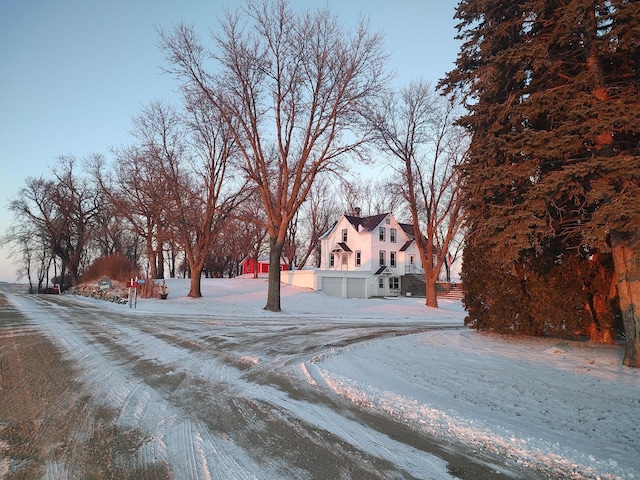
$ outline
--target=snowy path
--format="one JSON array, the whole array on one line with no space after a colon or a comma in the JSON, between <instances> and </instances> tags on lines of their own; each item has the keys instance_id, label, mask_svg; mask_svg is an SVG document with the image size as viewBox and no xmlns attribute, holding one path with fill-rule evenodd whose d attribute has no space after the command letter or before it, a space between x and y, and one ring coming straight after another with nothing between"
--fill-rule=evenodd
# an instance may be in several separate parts
<instances>
[{"instance_id":1,"label":"snowy path","mask_svg":"<svg viewBox=\"0 0 640 480\"><path fill-rule=\"evenodd\" d=\"M320 354L369 338L400 334L404 329L397 326L303 325L291 318L285 322L244 319L222 322L208 318L189 319L170 315L148 317L138 313L105 311L67 298L9 295L9 299L34 327L51 340L74 365L74 381L83 387L77 396L84 399L83 414L74 427L72 437L96 437L96 417L108 409L115 430L125 433L120 439L114 435L113 444L137 437L129 453L116 459L135 472L154 471L157 478L201 479L298 478L451 478L446 461L418 446L429 443L422 439L391 439L383 425L363 423L348 404L337 404L316 387L300 380L301 366ZM69 456L53 455L46 463L44 478L72 478L83 462L83 448L73 447ZM486 479L494 477L493 470L458 453L448 455L455 462L457 454L468 479L483 471ZM406 331L424 330L412 324Z\"/></svg>"},{"instance_id":2,"label":"snowy path","mask_svg":"<svg viewBox=\"0 0 640 480\"><path fill-rule=\"evenodd\" d=\"M78 298L26 296L8 292L6 296L26 319L19 325L1 325L4 337L16 342L23 336L43 334L72 366L70 395L78 400L77 424L68 427L77 444L47 460L45 478L73 478L88 449L79 445L104 436L105 424L111 429L112 463L146 474L146 478L266 478L581 478L625 479L640 478L640 462L637 453L640 382L639 372L619 366L620 348L574 344L546 339L511 341L460 329L462 313L446 309L435 311L431 320L405 299L367 304L358 317L335 313L357 304L323 298L320 308L311 301L313 294L284 291L288 312L276 316L255 306L226 305L222 289L215 301L194 303L179 297L172 302L141 302L138 310ZM385 307L401 319L391 322L383 320ZM252 295L231 289L238 299Z\"/></svg>"}]
</instances>

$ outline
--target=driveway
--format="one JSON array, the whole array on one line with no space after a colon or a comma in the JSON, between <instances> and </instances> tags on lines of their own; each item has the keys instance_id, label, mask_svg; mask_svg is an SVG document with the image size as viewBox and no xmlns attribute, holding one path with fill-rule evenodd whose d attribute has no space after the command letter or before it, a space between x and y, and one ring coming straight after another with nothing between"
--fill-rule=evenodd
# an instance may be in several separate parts
<instances>
[{"instance_id":1,"label":"driveway","mask_svg":"<svg viewBox=\"0 0 640 480\"><path fill-rule=\"evenodd\" d=\"M382 337L404 335L450 326L428 324L349 323L324 319L315 322L288 317L270 319L216 318L215 311L208 315L151 315L131 310L108 309L64 295L27 295L6 284L0 293L0 479L211 479L362 479L451 478L474 479L531 478L532 472L518 472L505 467L500 459L484 457L461 446L440 443L395 418L376 415L337 396L317 373L317 362L355 344Z\"/></svg>"}]
</instances>

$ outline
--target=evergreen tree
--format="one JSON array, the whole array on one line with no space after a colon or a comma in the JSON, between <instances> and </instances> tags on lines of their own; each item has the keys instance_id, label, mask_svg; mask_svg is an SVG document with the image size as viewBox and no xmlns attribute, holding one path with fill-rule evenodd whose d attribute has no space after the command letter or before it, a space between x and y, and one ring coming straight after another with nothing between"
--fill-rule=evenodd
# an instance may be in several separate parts
<instances>
[{"instance_id":1,"label":"evergreen tree","mask_svg":"<svg viewBox=\"0 0 640 480\"><path fill-rule=\"evenodd\" d=\"M529 264L559 258L566 272L573 272L574 282L584 286L588 269L572 268L571 253L587 259L595 255L607 266L606 255L613 256L627 343L624 364L640 367L640 149L640 3L629 1L574 0L569 2L537 0L502 2L490 0L462 0L457 8L460 36L464 41L455 68L441 84L450 92L459 88L466 97L470 114L460 120L473 134L469 160L464 167L466 207L469 215L469 232L464 269L476 268L479 252L503 265L501 269L517 277ZM470 322L478 321L476 309L469 310ZM548 249L560 247L562 255L553 257Z\"/></svg>"}]
</instances>

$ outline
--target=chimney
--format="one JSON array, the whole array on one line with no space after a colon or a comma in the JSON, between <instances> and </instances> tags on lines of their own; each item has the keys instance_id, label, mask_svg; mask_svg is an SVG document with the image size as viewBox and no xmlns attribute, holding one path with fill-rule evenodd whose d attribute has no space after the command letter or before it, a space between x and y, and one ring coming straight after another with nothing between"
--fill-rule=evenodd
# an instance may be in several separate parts
<instances>
[{"instance_id":1,"label":"chimney","mask_svg":"<svg viewBox=\"0 0 640 480\"><path fill-rule=\"evenodd\" d=\"M358 217L360 217L361 209L360 207L355 207L354 210L353 216Z\"/></svg>"}]
</instances>

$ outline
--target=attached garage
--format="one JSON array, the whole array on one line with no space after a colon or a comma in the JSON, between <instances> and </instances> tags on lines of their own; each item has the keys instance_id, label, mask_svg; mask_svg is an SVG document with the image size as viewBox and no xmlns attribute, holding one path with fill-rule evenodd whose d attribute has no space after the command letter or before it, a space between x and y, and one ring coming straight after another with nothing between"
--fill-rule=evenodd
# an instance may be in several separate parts
<instances>
[{"instance_id":1,"label":"attached garage","mask_svg":"<svg viewBox=\"0 0 640 480\"><path fill-rule=\"evenodd\" d=\"M342 291L343 277L322 277L322 284L321 289L326 295L333 296L342 297L343 295Z\"/></svg>"},{"instance_id":2,"label":"attached garage","mask_svg":"<svg viewBox=\"0 0 640 480\"><path fill-rule=\"evenodd\" d=\"M366 279L362 278L347 278L347 298L367 298L366 291Z\"/></svg>"}]
</instances>

